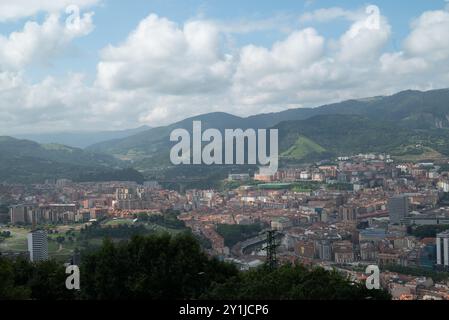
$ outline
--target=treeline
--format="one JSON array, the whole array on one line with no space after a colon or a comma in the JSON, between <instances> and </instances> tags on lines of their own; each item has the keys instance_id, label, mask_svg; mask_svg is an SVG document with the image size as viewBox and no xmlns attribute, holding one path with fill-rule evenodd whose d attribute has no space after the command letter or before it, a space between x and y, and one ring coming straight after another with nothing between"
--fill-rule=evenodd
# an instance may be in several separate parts
<instances>
[{"instance_id":1,"label":"treeline","mask_svg":"<svg viewBox=\"0 0 449 320\"><path fill-rule=\"evenodd\" d=\"M134 236L145 235L152 232L142 225L128 225L128 224L113 226L102 226L98 223L93 223L92 225L83 227L80 231L79 240L87 240L97 238L128 239Z\"/></svg>"},{"instance_id":2,"label":"treeline","mask_svg":"<svg viewBox=\"0 0 449 320\"><path fill-rule=\"evenodd\" d=\"M173 237L167 234L144 237L138 236L129 241L116 244L106 240L99 250L86 254L82 257L81 272L81 290L77 292L65 290L65 276L63 266L51 261L37 264L32 264L23 260L11 261L0 257L0 299L67 300L75 299L84 300L198 300L209 299L218 300L261 299L265 300L298 299L332 300L390 299L389 295L383 291L376 290L370 291L362 284L354 283L336 272L329 272L322 269L309 270L301 266L284 266L274 271L264 268L242 273L233 265L210 258L204 253L192 235L183 234Z\"/></svg>"},{"instance_id":3,"label":"treeline","mask_svg":"<svg viewBox=\"0 0 449 320\"><path fill-rule=\"evenodd\" d=\"M426 226L411 227L410 226L408 230L409 234L421 239L426 238L436 238L436 234L449 230L449 225L424 225Z\"/></svg>"},{"instance_id":4,"label":"treeline","mask_svg":"<svg viewBox=\"0 0 449 320\"><path fill-rule=\"evenodd\" d=\"M66 278L65 269L61 264L54 261L49 261L38 263L31 263L23 259L11 260L4 258L0 254L0 300L71 300L76 298L76 293L66 289L65 282Z\"/></svg>"},{"instance_id":5,"label":"treeline","mask_svg":"<svg viewBox=\"0 0 449 320\"><path fill-rule=\"evenodd\" d=\"M185 229L186 227L184 222L178 219L180 212L173 210L167 210L161 215L151 215L144 213L139 214L135 216L140 222L147 222L155 224L166 228L178 230Z\"/></svg>"}]
</instances>

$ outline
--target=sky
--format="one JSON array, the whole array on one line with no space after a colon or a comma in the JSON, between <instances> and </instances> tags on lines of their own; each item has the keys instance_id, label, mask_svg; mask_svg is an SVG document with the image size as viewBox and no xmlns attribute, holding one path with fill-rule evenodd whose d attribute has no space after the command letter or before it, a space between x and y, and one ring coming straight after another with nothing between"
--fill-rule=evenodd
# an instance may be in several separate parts
<instances>
[{"instance_id":1,"label":"sky","mask_svg":"<svg viewBox=\"0 0 449 320\"><path fill-rule=\"evenodd\" d=\"M243 116L303 107L313 107L345 100L392 94L407 89L428 90L449 87L449 2L442 0L383 1L279 0L208 0L0 0L0 135L80 131L117 130L137 127L142 125L157 126L169 124L191 116L217 111Z\"/></svg>"}]
</instances>

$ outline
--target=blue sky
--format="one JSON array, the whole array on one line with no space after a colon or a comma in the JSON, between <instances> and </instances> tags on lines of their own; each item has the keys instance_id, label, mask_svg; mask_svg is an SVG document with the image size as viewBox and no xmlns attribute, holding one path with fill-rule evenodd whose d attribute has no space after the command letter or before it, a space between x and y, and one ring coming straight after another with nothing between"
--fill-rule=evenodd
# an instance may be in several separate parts
<instances>
[{"instance_id":1,"label":"blue sky","mask_svg":"<svg viewBox=\"0 0 449 320\"><path fill-rule=\"evenodd\" d=\"M0 107L0 124L8 124L11 131L58 131L129 128L145 124L152 125L167 124L192 115L212 111L225 111L243 116L298 107L312 107L345 99L392 93L409 88L425 90L449 86L446 69L449 64L449 4L442 0L385 1L280 0L276 1L198 0L61 0L57 2L46 0L34 0L31 7L26 0L0 0L0 99L5 102ZM83 25L75 31L67 29L65 8L71 4L79 5ZM365 8L376 5L381 13L378 30L366 28L365 20L369 18Z\"/></svg>"}]
</instances>

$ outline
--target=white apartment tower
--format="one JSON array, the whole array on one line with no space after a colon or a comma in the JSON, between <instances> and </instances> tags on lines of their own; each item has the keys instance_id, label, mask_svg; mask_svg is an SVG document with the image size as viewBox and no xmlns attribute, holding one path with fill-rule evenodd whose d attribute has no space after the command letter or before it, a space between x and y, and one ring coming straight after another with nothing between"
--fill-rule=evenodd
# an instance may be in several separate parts
<instances>
[{"instance_id":1,"label":"white apartment tower","mask_svg":"<svg viewBox=\"0 0 449 320\"><path fill-rule=\"evenodd\" d=\"M36 230L29 233L27 237L28 239L28 250L30 254L30 260L33 262L45 261L48 260L48 242L47 238L48 236L46 231L42 230Z\"/></svg>"},{"instance_id":2,"label":"white apartment tower","mask_svg":"<svg viewBox=\"0 0 449 320\"><path fill-rule=\"evenodd\" d=\"M437 251L437 266L441 268L449 268L449 230L444 232L437 235L436 243Z\"/></svg>"}]
</instances>

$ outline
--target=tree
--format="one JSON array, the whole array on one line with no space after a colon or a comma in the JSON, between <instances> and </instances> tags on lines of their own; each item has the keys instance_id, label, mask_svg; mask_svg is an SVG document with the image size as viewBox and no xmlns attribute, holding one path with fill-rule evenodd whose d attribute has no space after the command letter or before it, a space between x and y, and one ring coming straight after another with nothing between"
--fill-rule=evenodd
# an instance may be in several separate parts
<instances>
[{"instance_id":1,"label":"tree","mask_svg":"<svg viewBox=\"0 0 449 320\"><path fill-rule=\"evenodd\" d=\"M216 283L203 298L218 300L225 300L229 299L236 300L362 300L366 299L385 300L391 299L390 295L386 292L382 290L376 290L370 291L362 283L355 283L350 281L337 272L330 272L320 268L316 268L311 270L301 265L284 265L277 269L271 270L265 267L241 273L222 284Z\"/></svg>"},{"instance_id":2,"label":"tree","mask_svg":"<svg viewBox=\"0 0 449 320\"><path fill-rule=\"evenodd\" d=\"M25 286L20 286L15 283L15 272L13 264L8 260L0 258L0 300L25 300L29 299L31 294L30 289Z\"/></svg>"},{"instance_id":3,"label":"tree","mask_svg":"<svg viewBox=\"0 0 449 320\"><path fill-rule=\"evenodd\" d=\"M167 234L163 235L145 237L137 236L130 241L116 245L109 241L105 241L102 248L98 251L83 258L81 269L83 276L82 296L86 299L112 300L121 299L162 299L166 300L189 299L198 299L210 287L213 282L223 282L227 279L238 274L237 269L232 265L209 258L201 249L198 243L192 235L186 233L173 237Z\"/></svg>"},{"instance_id":4,"label":"tree","mask_svg":"<svg viewBox=\"0 0 449 320\"><path fill-rule=\"evenodd\" d=\"M61 236L58 236L56 239L57 243L59 244L63 244L65 241L65 237Z\"/></svg>"},{"instance_id":5,"label":"tree","mask_svg":"<svg viewBox=\"0 0 449 320\"><path fill-rule=\"evenodd\" d=\"M64 266L54 261L48 261L36 263L31 263L25 259L9 260L4 258L0 258L0 300L70 300L75 298L74 293L66 289L65 284L66 276Z\"/></svg>"},{"instance_id":6,"label":"tree","mask_svg":"<svg viewBox=\"0 0 449 320\"><path fill-rule=\"evenodd\" d=\"M23 259L9 260L0 257L0 299L65 300L79 299L94 300L192 300L202 299L225 300L339 300L390 299L389 294L381 290L368 290L363 284L352 282L337 272L330 272L321 268L309 269L300 265L285 265L273 270L264 267L246 272L239 272L235 266L209 257L203 252L195 238L188 232L176 236L164 235L136 236L129 240L118 244L106 239L100 249L92 252L84 252L81 267L81 292L68 291L65 286L66 275L65 269L61 264L54 261L31 263Z\"/></svg>"}]
</instances>

